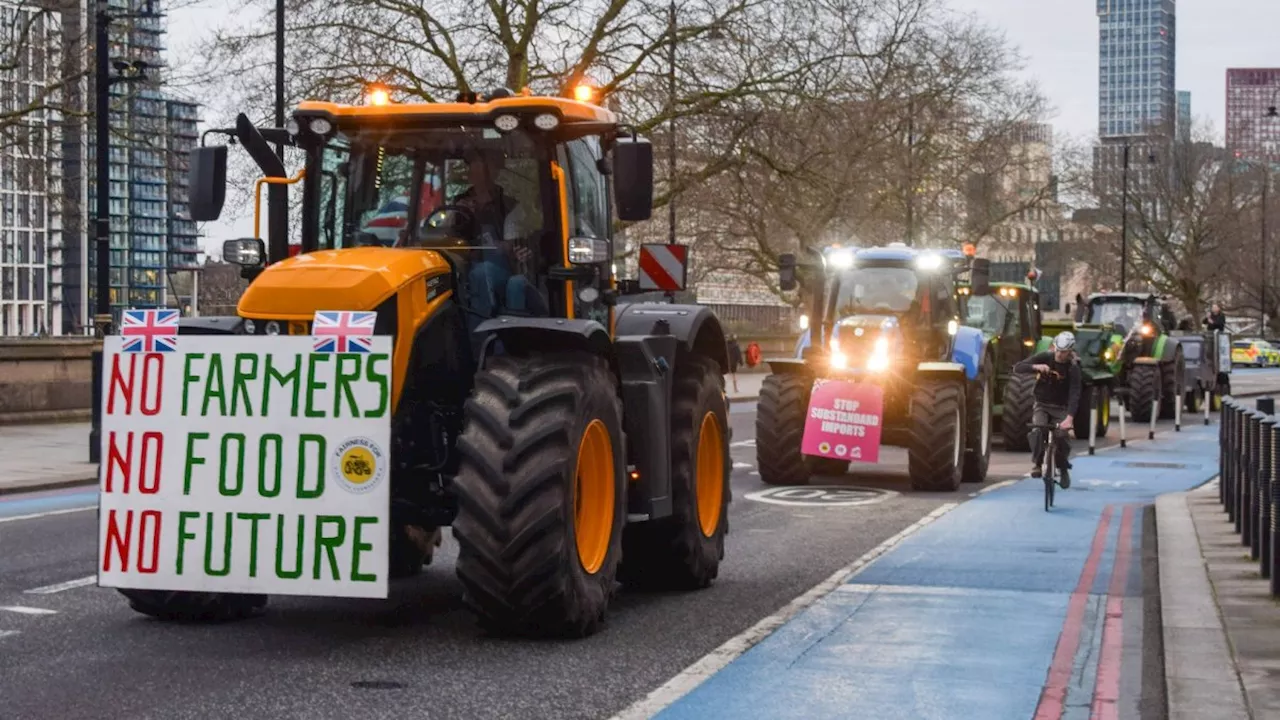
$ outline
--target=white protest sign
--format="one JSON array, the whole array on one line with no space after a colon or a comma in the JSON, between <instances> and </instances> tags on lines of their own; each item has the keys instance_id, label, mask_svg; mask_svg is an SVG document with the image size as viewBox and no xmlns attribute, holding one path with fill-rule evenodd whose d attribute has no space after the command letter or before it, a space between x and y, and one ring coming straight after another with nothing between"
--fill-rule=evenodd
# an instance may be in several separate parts
<instances>
[{"instance_id":1,"label":"white protest sign","mask_svg":"<svg viewBox=\"0 0 1280 720\"><path fill-rule=\"evenodd\" d=\"M390 477L391 338L377 335L351 352L313 351L322 344L310 336L184 336L157 352L121 336L105 337L102 403L98 579L103 587L378 598L387 597Z\"/></svg>"}]
</instances>

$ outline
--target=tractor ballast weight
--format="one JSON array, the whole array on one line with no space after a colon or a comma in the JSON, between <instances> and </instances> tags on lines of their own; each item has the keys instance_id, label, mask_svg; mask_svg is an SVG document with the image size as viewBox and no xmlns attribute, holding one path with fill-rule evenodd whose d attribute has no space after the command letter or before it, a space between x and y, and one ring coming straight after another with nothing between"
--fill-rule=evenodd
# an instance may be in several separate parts
<instances>
[{"instance_id":1,"label":"tractor ballast weight","mask_svg":"<svg viewBox=\"0 0 1280 720\"><path fill-rule=\"evenodd\" d=\"M269 346L276 333L308 334L319 311L373 311L375 335L392 336L389 566L392 578L414 575L430 562L443 525L451 525L460 548L455 568L467 603L489 629L509 634L580 638L601 628L617 581L629 586L694 589L710 586L723 558L730 492L728 400L723 387L729 361L724 329L711 309L695 305L619 302L637 283L614 277L614 217L593 214L612 205L621 221L645 220L652 212L652 149L610 111L592 103L499 90L457 101L388 107L305 102L292 115L289 135L306 156L305 169L290 181L302 183L301 255L282 258L258 238L227 241L225 254L253 277L232 321L204 319ZM266 596L122 589L136 611L163 618L229 618L260 608ZM482 223L477 186L537 206L536 227ZM201 168L192 204L214 213L226 150L201 147L193 167ZM392 240L374 235L383 206L407 195L410 207ZM575 205L567 189L586 185L609 203ZM515 163L520 172L498 174Z\"/></svg>"},{"instance_id":2,"label":"tractor ballast weight","mask_svg":"<svg viewBox=\"0 0 1280 720\"><path fill-rule=\"evenodd\" d=\"M844 473L849 462L838 457L806 455L801 450L815 381L828 380L871 384L882 397L883 412L879 418L881 444L907 447L912 488L925 491L955 490L961 482L981 482L986 476L990 452L995 363L991 348L979 329L961 326L955 284L965 275L977 291L989 292L989 262L953 251L916 250L897 243L888 247L816 252L817 262L798 263L793 255L780 258L780 285L785 289L795 289L800 269L813 296L810 327L802 337L794 357L767 360L772 373L763 382L757 413L757 459L762 482L774 485L802 485L813 475Z\"/></svg>"}]
</instances>

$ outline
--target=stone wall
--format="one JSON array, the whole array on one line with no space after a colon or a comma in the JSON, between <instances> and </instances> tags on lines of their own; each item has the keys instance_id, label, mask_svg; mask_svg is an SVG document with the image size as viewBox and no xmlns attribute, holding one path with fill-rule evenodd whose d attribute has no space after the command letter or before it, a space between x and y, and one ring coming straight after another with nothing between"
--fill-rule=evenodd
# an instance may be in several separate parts
<instances>
[{"instance_id":1,"label":"stone wall","mask_svg":"<svg viewBox=\"0 0 1280 720\"><path fill-rule=\"evenodd\" d=\"M29 422L89 420L92 403L92 374L91 353L100 343L92 338L0 338L0 424Z\"/></svg>"}]
</instances>

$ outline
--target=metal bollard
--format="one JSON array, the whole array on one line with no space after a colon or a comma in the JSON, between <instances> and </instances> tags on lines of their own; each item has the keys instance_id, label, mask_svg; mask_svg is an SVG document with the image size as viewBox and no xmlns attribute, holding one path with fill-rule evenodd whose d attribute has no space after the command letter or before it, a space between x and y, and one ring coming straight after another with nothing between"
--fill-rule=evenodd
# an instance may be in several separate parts
<instances>
[{"instance_id":1,"label":"metal bollard","mask_svg":"<svg viewBox=\"0 0 1280 720\"><path fill-rule=\"evenodd\" d=\"M1119 398L1120 402L1120 407L1118 415L1120 422L1120 427L1119 448L1125 448L1127 444L1126 431L1127 398Z\"/></svg>"},{"instance_id":2,"label":"metal bollard","mask_svg":"<svg viewBox=\"0 0 1280 720\"><path fill-rule=\"evenodd\" d=\"M1225 510L1228 510L1228 501L1233 465L1230 449L1232 425L1234 418L1234 400L1225 397L1222 406L1222 414L1219 431L1220 456L1219 471L1219 499Z\"/></svg>"},{"instance_id":3,"label":"metal bollard","mask_svg":"<svg viewBox=\"0 0 1280 720\"><path fill-rule=\"evenodd\" d=\"M1235 531L1239 533L1239 524L1240 520L1238 510L1242 484L1245 472L1244 451L1246 432L1246 416L1243 404L1237 403L1235 410L1235 419L1233 423L1233 440L1231 445L1232 461L1233 468L1231 494L1229 502L1229 518L1233 524Z\"/></svg>"},{"instance_id":4,"label":"metal bollard","mask_svg":"<svg viewBox=\"0 0 1280 720\"><path fill-rule=\"evenodd\" d=\"M1151 415L1150 415L1148 440L1154 440L1155 430L1159 412L1159 400L1157 399L1152 401Z\"/></svg>"},{"instance_id":5,"label":"metal bollard","mask_svg":"<svg viewBox=\"0 0 1280 720\"><path fill-rule=\"evenodd\" d=\"M1203 400L1203 409L1204 413L1203 424L1206 426L1210 425L1210 410L1214 393L1211 391L1206 391Z\"/></svg>"},{"instance_id":6,"label":"metal bollard","mask_svg":"<svg viewBox=\"0 0 1280 720\"><path fill-rule=\"evenodd\" d=\"M1276 459L1280 459L1280 429L1274 429L1272 435L1272 464L1271 473L1268 479L1268 501L1270 505L1269 537L1267 561L1264 561L1264 572L1270 577L1270 589L1273 597L1280 597L1280 466ZM1269 568L1265 567L1269 563Z\"/></svg>"},{"instance_id":7,"label":"metal bollard","mask_svg":"<svg viewBox=\"0 0 1280 720\"><path fill-rule=\"evenodd\" d=\"M1254 554L1260 561L1261 573L1264 578L1269 577L1270 570L1271 494L1271 485L1275 466L1274 447L1277 419L1274 415L1262 420L1260 436L1261 459L1257 490L1257 504L1258 512L1256 522L1256 550Z\"/></svg>"},{"instance_id":8,"label":"metal bollard","mask_svg":"<svg viewBox=\"0 0 1280 720\"><path fill-rule=\"evenodd\" d=\"M1093 386L1089 389L1091 394L1090 401L1091 410L1090 417L1089 441L1088 452L1089 455L1095 455L1097 430L1098 418L1100 410L1097 404L1098 396L1097 386Z\"/></svg>"},{"instance_id":9,"label":"metal bollard","mask_svg":"<svg viewBox=\"0 0 1280 720\"><path fill-rule=\"evenodd\" d=\"M1260 551L1261 529L1258 522L1261 512L1260 508L1263 498L1265 464L1263 453L1263 446L1266 439L1263 433L1263 423L1270 419L1274 411L1274 398L1261 398L1256 401L1255 422L1251 427L1252 439L1252 450L1251 461L1253 472L1250 478L1248 517L1248 530L1243 538L1244 544L1250 548L1250 557L1254 560L1260 560Z\"/></svg>"},{"instance_id":10,"label":"metal bollard","mask_svg":"<svg viewBox=\"0 0 1280 720\"><path fill-rule=\"evenodd\" d=\"M1242 408L1238 466L1239 472L1235 489L1234 520L1233 524L1235 532L1243 535L1247 527L1246 520L1247 495L1251 474L1249 456L1250 426L1253 422L1252 411Z\"/></svg>"},{"instance_id":11,"label":"metal bollard","mask_svg":"<svg viewBox=\"0 0 1280 720\"><path fill-rule=\"evenodd\" d=\"M1180 432L1181 428L1181 417L1182 407L1185 401L1185 395L1181 395L1175 401L1175 432Z\"/></svg>"},{"instance_id":12,"label":"metal bollard","mask_svg":"<svg viewBox=\"0 0 1280 720\"><path fill-rule=\"evenodd\" d=\"M1259 471L1260 427L1261 422L1266 416L1262 413L1255 410L1249 412L1248 434L1246 450L1247 472L1242 489L1242 503L1240 507L1241 520L1241 545L1251 548L1251 559L1257 559L1252 553L1256 528L1256 493Z\"/></svg>"}]
</instances>

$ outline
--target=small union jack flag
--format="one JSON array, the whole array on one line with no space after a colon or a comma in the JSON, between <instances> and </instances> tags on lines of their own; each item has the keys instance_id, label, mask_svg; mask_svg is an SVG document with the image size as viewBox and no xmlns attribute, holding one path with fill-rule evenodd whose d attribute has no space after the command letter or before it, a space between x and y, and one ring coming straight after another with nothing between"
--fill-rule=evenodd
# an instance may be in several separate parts
<instances>
[{"instance_id":1,"label":"small union jack flag","mask_svg":"<svg viewBox=\"0 0 1280 720\"><path fill-rule=\"evenodd\" d=\"M372 341L377 313L370 311L317 311L314 316L312 333L315 340L313 350L322 353L369 353L372 348Z\"/></svg>"},{"instance_id":2,"label":"small union jack flag","mask_svg":"<svg viewBox=\"0 0 1280 720\"><path fill-rule=\"evenodd\" d=\"M179 313L178 309L147 309L143 310L124 310L120 334L125 338L122 348L122 352L176 352Z\"/></svg>"}]
</instances>

